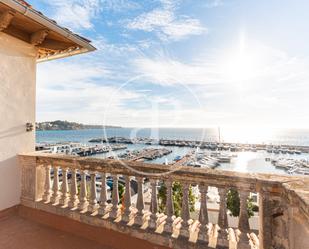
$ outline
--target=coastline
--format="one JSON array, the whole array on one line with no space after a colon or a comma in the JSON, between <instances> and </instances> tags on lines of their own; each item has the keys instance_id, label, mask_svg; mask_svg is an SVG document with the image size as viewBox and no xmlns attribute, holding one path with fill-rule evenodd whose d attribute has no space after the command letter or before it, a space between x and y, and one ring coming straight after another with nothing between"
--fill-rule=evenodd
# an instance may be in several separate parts
<instances>
[{"instance_id":1,"label":"coastline","mask_svg":"<svg viewBox=\"0 0 309 249\"><path fill-rule=\"evenodd\" d=\"M249 147L248 143L232 143L222 142L223 147L229 144L237 145L238 144L247 149L242 151L234 152L221 150L224 152L237 154L237 158L233 159L231 163L223 163L217 169L221 169L233 171L259 173L271 173L286 174L285 171L272 165L270 161L266 161L265 158L275 159L277 160L281 158L292 158L297 161L301 159L308 160L309 156L308 152L309 148L307 139L300 140L298 136L294 137L290 136L290 141L297 140L301 142L301 145L291 145L286 142L284 147L288 148L293 147L293 150L298 149L302 150L302 155L292 154L281 154L267 153L266 149L266 143L252 143ZM64 143L75 142L83 144L86 146L96 146L100 147L108 145L105 143L89 143L89 139L107 136L108 137L125 137L129 138L134 129L122 128L109 128L107 129L72 130L60 131L36 131L37 136L36 139L38 143ZM164 147L173 151L172 153L163 157L151 161L151 163L157 163L161 164L168 160L168 162L172 162L177 157L183 157L195 148L194 147L186 146L181 146L171 145L167 146L156 144L134 143L136 144L125 144L128 148L115 152L111 151L111 152L93 155L90 157L102 158L106 158L130 151L141 150L145 148L160 148ZM158 135L162 137L170 137L170 139L182 137L182 139L175 139L178 141L195 141L194 136L199 138L200 134L196 132L198 129L178 129L176 133L174 129L160 129ZM135 136L146 136L149 138L151 134L150 129L141 129ZM208 144L217 144L217 136L210 131L208 138L211 142ZM272 145L277 146L280 144L280 140L287 141L279 137ZM305 139L308 135L301 135ZM212 151L206 149L204 151Z\"/></svg>"},{"instance_id":2,"label":"coastline","mask_svg":"<svg viewBox=\"0 0 309 249\"><path fill-rule=\"evenodd\" d=\"M36 143L47 142L62 142L66 141L88 143L89 140L94 138L117 137L123 137L127 138L136 137L141 137L153 139L181 140L182 141L192 141L219 142L218 134L216 129L210 128L159 128L154 130L150 128L138 128L116 127L104 127L106 128L94 129L54 130L36 130ZM220 142L224 144L239 144L244 145L248 144L258 146L272 145L276 146L278 145L286 147L291 146L295 146L303 150L308 150L309 146L309 129L297 129L293 130L289 129L283 129L275 135L270 136L266 135L263 137L258 137L254 134L251 134L244 139L231 139L227 138L223 135Z\"/></svg>"}]
</instances>

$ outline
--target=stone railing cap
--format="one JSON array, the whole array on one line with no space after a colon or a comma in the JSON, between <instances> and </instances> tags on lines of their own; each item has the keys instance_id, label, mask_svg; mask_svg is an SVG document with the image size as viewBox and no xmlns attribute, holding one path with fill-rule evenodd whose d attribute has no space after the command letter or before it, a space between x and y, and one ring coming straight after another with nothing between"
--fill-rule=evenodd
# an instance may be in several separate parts
<instances>
[{"instance_id":1,"label":"stone railing cap","mask_svg":"<svg viewBox=\"0 0 309 249\"><path fill-rule=\"evenodd\" d=\"M223 184L230 182L235 183L235 182L247 185L254 185L258 190L273 191L279 193L286 192L284 193L299 203L304 211L309 215L309 176L295 176L271 174L259 173L251 173L235 172L223 170L219 170L181 166L182 167L177 167L177 171L173 172L173 176L186 180L197 180L194 182L218 179L218 186L222 180ZM88 166L90 170L95 170L91 167L100 164L104 167L98 167L101 168L108 167L109 170L115 170L115 166L120 166L119 170L125 170L125 167L117 160L90 158L84 158L73 156L59 155L37 152L20 154L19 157L36 157L37 161L42 160L63 162L63 164L77 162L78 165L83 166ZM130 167L151 172L167 172L174 168L166 165L145 163L139 162L125 161ZM134 172L132 175L136 175Z\"/></svg>"}]
</instances>

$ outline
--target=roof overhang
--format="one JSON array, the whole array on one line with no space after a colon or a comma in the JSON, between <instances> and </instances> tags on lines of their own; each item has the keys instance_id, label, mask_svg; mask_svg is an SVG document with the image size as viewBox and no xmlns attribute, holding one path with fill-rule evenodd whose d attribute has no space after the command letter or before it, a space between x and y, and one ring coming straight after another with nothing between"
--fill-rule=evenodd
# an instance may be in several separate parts
<instances>
[{"instance_id":1,"label":"roof overhang","mask_svg":"<svg viewBox=\"0 0 309 249\"><path fill-rule=\"evenodd\" d=\"M58 25L55 21L48 18L34 9L24 1L12 0L0 0L0 31L31 44L38 48L37 62L66 57L87 52L94 51L95 47L90 44L90 41L74 33L69 30Z\"/></svg>"}]
</instances>

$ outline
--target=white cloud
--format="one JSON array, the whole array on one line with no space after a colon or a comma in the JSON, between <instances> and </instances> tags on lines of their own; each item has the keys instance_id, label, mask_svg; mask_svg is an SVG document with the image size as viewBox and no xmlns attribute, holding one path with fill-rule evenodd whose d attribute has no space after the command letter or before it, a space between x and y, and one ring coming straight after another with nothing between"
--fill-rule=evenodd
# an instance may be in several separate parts
<instances>
[{"instance_id":1,"label":"white cloud","mask_svg":"<svg viewBox=\"0 0 309 249\"><path fill-rule=\"evenodd\" d=\"M62 25L75 29L88 29L93 27L92 22L93 18L95 18L102 10L101 0L55 0L51 2L46 0L46 2L52 10L53 16L52 16L56 21Z\"/></svg>"},{"instance_id":2,"label":"white cloud","mask_svg":"<svg viewBox=\"0 0 309 249\"><path fill-rule=\"evenodd\" d=\"M84 61L51 62L39 65L38 76L38 110L37 115L39 120L65 119L87 123L110 124L129 126L153 126L157 124L161 126L169 126L196 127L238 124L254 125L258 126L262 125L299 127L308 123L308 111L305 107L309 105L308 99L306 95L309 90L308 85L309 74L307 69L309 65L309 59L290 57L286 53L256 43L252 50L260 54L262 58L249 57L258 59L258 69L253 77L249 77L240 82L228 78L223 64L230 56L229 50L225 50L210 57L201 56L187 64L167 57L145 58L136 59L128 70L136 69L135 74L147 74L148 79L142 78L141 81L145 83L140 91L135 88L126 87L118 92L116 86L104 84L105 82L112 83L108 79L118 78L119 71L111 72L106 65L95 61L90 64ZM181 89L181 83L186 85L193 90L201 102L201 106L195 103L193 107L185 105L195 96L188 92L187 100L179 97L177 89ZM163 90L159 93L152 92L153 86L148 87L147 82L160 84ZM160 108L155 117L153 109L144 103L154 101ZM137 82L131 82L135 87ZM106 113L107 120L103 120Z\"/></svg>"},{"instance_id":3,"label":"white cloud","mask_svg":"<svg viewBox=\"0 0 309 249\"><path fill-rule=\"evenodd\" d=\"M173 40L178 40L184 37L186 37L192 35L199 35L206 31L206 29L201 26L200 22L196 19L186 18L186 19L175 21L170 23L166 25L162 28L164 34L165 34L170 38L175 39Z\"/></svg>"},{"instance_id":4,"label":"white cloud","mask_svg":"<svg viewBox=\"0 0 309 249\"><path fill-rule=\"evenodd\" d=\"M233 46L213 52L208 50L206 55L201 53L190 61L184 62L174 59L167 55L159 55L151 57L142 57L135 59L134 64L138 73L148 75L152 82L167 85L181 83L197 85L210 85L217 84L232 85L235 87L241 87L246 88L246 86L255 87L271 84L275 89L280 89L282 82L286 86L293 82L293 88L297 84L304 85L309 77L307 68L309 64L308 59L302 58L292 57L284 52L265 45L257 41L250 41L247 48L243 51L238 48Z\"/></svg>"},{"instance_id":5,"label":"white cloud","mask_svg":"<svg viewBox=\"0 0 309 249\"><path fill-rule=\"evenodd\" d=\"M131 10L140 8L140 5L136 2L131 1L127 0L101 0L101 5L103 6L103 10L110 11L119 12Z\"/></svg>"},{"instance_id":6,"label":"white cloud","mask_svg":"<svg viewBox=\"0 0 309 249\"><path fill-rule=\"evenodd\" d=\"M193 35L200 35L208 30L204 27L203 27L198 19L191 18L187 16L177 16L175 12L178 5L173 1L168 1L164 0L166 1L162 1L162 6L151 11L142 14L138 16L132 20L128 21L126 27L133 30L140 30L148 32L156 32L159 37L164 40L179 40L187 37Z\"/></svg>"},{"instance_id":7,"label":"white cloud","mask_svg":"<svg viewBox=\"0 0 309 249\"><path fill-rule=\"evenodd\" d=\"M125 89L118 89L117 86L107 85L102 82L97 80L109 77L109 71L105 69L103 65L97 64L97 65L79 61L69 61L67 62L51 62L40 64L38 69L37 100L37 117L38 121L61 119L77 121L87 123L102 123L104 119L104 114L106 110L117 113L122 109L123 103L126 101L138 98L139 94ZM110 120L111 122L116 120Z\"/></svg>"},{"instance_id":8,"label":"white cloud","mask_svg":"<svg viewBox=\"0 0 309 249\"><path fill-rule=\"evenodd\" d=\"M88 29L93 28L93 22L102 12L107 11L119 12L139 8L139 4L131 1L123 0L59 0L49 1L45 0L45 2L50 8L52 13L52 17L61 25L69 27L73 29Z\"/></svg>"},{"instance_id":9,"label":"white cloud","mask_svg":"<svg viewBox=\"0 0 309 249\"><path fill-rule=\"evenodd\" d=\"M147 75L150 81L156 83L164 85L179 84L186 84L190 85L195 84L213 84L217 83L216 76L215 74L219 74L209 64L185 63L175 60L162 56L164 57L152 58L140 58L135 60L136 69L138 73Z\"/></svg>"},{"instance_id":10,"label":"white cloud","mask_svg":"<svg viewBox=\"0 0 309 249\"><path fill-rule=\"evenodd\" d=\"M207 55L199 55L189 62L183 62L167 56L159 56L151 58L139 58L135 60L135 66L138 73L147 75L149 82L166 86L185 84L196 92L201 101L210 112L229 112L232 116L216 120L222 124L238 124L240 119L246 119L243 123L262 125L296 127L302 127L309 122L309 114L306 106L309 106L309 100L307 96L309 89L308 78L309 58L305 58L291 56L283 51L268 46L257 41L248 41L244 50L232 44L230 48L226 48L212 53L207 49Z\"/></svg>"},{"instance_id":11,"label":"white cloud","mask_svg":"<svg viewBox=\"0 0 309 249\"><path fill-rule=\"evenodd\" d=\"M224 0L207 0L206 7L211 8L213 8L221 6L224 4L223 1Z\"/></svg>"},{"instance_id":12,"label":"white cloud","mask_svg":"<svg viewBox=\"0 0 309 249\"><path fill-rule=\"evenodd\" d=\"M142 30L150 32L150 31L154 31L157 27L161 28L164 27L173 21L174 17L173 18L173 13L169 10L160 9L156 9L152 11L147 13L143 13L143 14L137 17L126 26L130 29L135 29Z\"/></svg>"},{"instance_id":13,"label":"white cloud","mask_svg":"<svg viewBox=\"0 0 309 249\"><path fill-rule=\"evenodd\" d=\"M232 113L224 112L215 112L203 110L204 109L194 108L190 109L186 108L187 109L174 109L164 110L158 109L155 116L153 110L148 109L140 110L139 109L126 111L121 111L117 113L109 113L108 116L110 120L117 120L121 124L128 127L181 127L197 127L197 128L205 126L209 127L218 125L218 120L225 120L231 118L232 116L236 117Z\"/></svg>"},{"instance_id":14,"label":"white cloud","mask_svg":"<svg viewBox=\"0 0 309 249\"><path fill-rule=\"evenodd\" d=\"M118 56L123 56L127 54L132 52L136 52L138 49L138 47L136 45L127 43L122 43L118 44L112 43L107 42L105 38L104 40L104 37L98 37L98 38L93 40L92 42L93 44L99 51L95 52L98 54L98 53L107 54L107 53L111 56L109 57L113 56L114 58Z\"/></svg>"},{"instance_id":15,"label":"white cloud","mask_svg":"<svg viewBox=\"0 0 309 249\"><path fill-rule=\"evenodd\" d=\"M117 114L119 114L124 100L125 101L137 98L138 94L124 90L119 90L115 87L92 84L83 84L79 83L79 88L75 87L66 87L62 89L38 88L37 95L38 110L37 111L38 120L54 120L59 119L72 120L87 123L103 123L105 112L111 112ZM112 120L108 119L106 123L118 121L116 119ZM114 95L113 99L110 98Z\"/></svg>"},{"instance_id":16,"label":"white cloud","mask_svg":"<svg viewBox=\"0 0 309 249\"><path fill-rule=\"evenodd\" d=\"M107 124L118 124L126 126L152 126L153 110L144 103L150 98L162 108L158 113L159 124L163 126L206 126L220 124L230 124L267 125L306 126L309 122L309 115L308 111L309 101L307 94L309 90L309 58L295 57L256 41L248 41L243 48L231 43L232 38L217 42L213 48L205 44L205 51L198 51L182 53L179 48L163 42L164 46L150 35L143 41L131 30L141 30L155 33L162 41L183 39L192 35L198 35L207 31L197 19L190 16L178 15L178 1L161 0L162 6L140 15L125 23L127 28L124 34L120 28L119 39L115 40L113 32L110 41L97 34L94 44L99 50L91 54L59 61L45 63L38 66L38 120L64 119L88 123L103 123L106 110L108 115ZM63 24L74 28L83 29L92 28L94 20L103 12L108 10L116 12L139 7L124 0L57 0L48 2L56 19ZM196 93L202 104L203 109L186 106L192 101L191 95L179 94L177 87L186 84ZM123 89L117 92L117 86L139 75L145 75L136 80L131 88ZM209 8L221 6L222 0L207 1ZM112 95L112 105L107 106Z\"/></svg>"},{"instance_id":17,"label":"white cloud","mask_svg":"<svg viewBox=\"0 0 309 249\"><path fill-rule=\"evenodd\" d=\"M75 86L79 84L79 82L88 83L93 81L93 79L101 77L106 77L111 73L103 66L105 65L93 63L90 65L86 62L81 61L77 60L75 61L63 62L57 61L40 64L38 66L38 73L37 78L40 87L51 87L60 86L64 87L69 86Z\"/></svg>"}]
</instances>

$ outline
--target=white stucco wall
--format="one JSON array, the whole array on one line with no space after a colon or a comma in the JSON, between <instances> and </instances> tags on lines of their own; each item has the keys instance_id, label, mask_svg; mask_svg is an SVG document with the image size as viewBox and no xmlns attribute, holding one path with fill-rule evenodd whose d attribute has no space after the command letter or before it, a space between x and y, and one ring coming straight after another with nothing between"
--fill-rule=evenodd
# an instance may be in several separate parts
<instances>
[{"instance_id":1,"label":"white stucco wall","mask_svg":"<svg viewBox=\"0 0 309 249\"><path fill-rule=\"evenodd\" d=\"M25 125L28 122L35 124L35 97L36 63L35 59L36 53L36 49L31 45L0 32L0 210L13 206L19 203L20 195L20 190L21 174L16 155L19 153L33 151L35 144L35 135L34 131L30 132L26 132Z\"/></svg>"}]
</instances>

